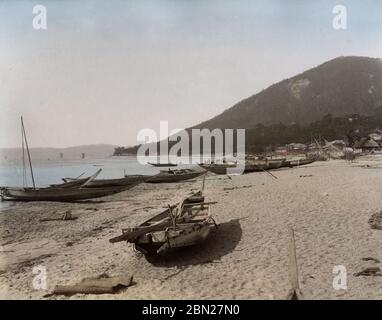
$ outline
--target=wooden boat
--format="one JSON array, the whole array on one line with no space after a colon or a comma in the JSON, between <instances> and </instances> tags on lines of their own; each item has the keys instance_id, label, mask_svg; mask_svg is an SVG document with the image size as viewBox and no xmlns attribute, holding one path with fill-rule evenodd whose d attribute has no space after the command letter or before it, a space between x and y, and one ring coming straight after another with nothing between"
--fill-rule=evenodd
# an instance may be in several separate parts
<instances>
[{"instance_id":1,"label":"wooden boat","mask_svg":"<svg viewBox=\"0 0 382 320\"><path fill-rule=\"evenodd\" d=\"M204 197L199 193L185 199L175 206L170 206L164 211L134 228L123 229L121 235L109 240L112 243L126 241L134 244L135 249L146 255L153 254L164 254L172 249L194 245L203 241L207 238L212 228L217 226L210 213L209 204L204 202Z\"/></svg>"},{"instance_id":2,"label":"wooden boat","mask_svg":"<svg viewBox=\"0 0 382 320\"><path fill-rule=\"evenodd\" d=\"M280 160L266 160L250 161L246 162L245 167L244 173L259 172L277 169L281 167L282 167L283 164L285 160L284 159Z\"/></svg>"},{"instance_id":3,"label":"wooden boat","mask_svg":"<svg viewBox=\"0 0 382 320\"><path fill-rule=\"evenodd\" d=\"M156 167L173 167L177 166L177 164L171 163L158 163L160 162L156 163L148 162L148 164L149 164Z\"/></svg>"},{"instance_id":4,"label":"wooden boat","mask_svg":"<svg viewBox=\"0 0 382 320\"><path fill-rule=\"evenodd\" d=\"M97 198L107 196L127 190L129 187L116 187L94 188L63 188L51 187L41 188L25 187L27 188L19 187L6 187L1 189L1 197L3 200L14 201L50 201L67 202Z\"/></svg>"},{"instance_id":5,"label":"wooden boat","mask_svg":"<svg viewBox=\"0 0 382 320\"><path fill-rule=\"evenodd\" d=\"M102 170L103 169L98 169L92 176L84 178L78 179L80 178L72 179L70 181L59 184L51 184L50 187L53 188L73 188L84 187L86 186L96 178ZM79 175L82 176L83 174Z\"/></svg>"},{"instance_id":6,"label":"wooden boat","mask_svg":"<svg viewBox=\"0 0 382 320\"><path fill-rule=\"evenodd\" d=\"M284 159L272 159L270 160L254 160L246 161L245 166L244 173L259 172L276 169L281 168L285 161ZM212 163L214 164L199 164L199 166L206 170L207 170L216 174L221 175L227 174L227 169L237 167L237 164L233 163L226 163L218 164Z\"/></svg>"},{"instance_id":7,"label":"wooden boat","mask_svg":"<svg viewBox=\"0 0 382 320\"><path fill-rule=\"evenodd\" d=\"M205 173L207 171L203 171L188 169L183 169L175 170L167 169L169 170L164 170L160 171L160 173L151 177L144 182L149 183L166 183L177 182L195 178Z\"/></svg>"},{"instance_id":8,"label":"wooden boat","mask_svg":"<svg viewBox=\"0 0 382 320\"><path fill-rule=\"evenodd\" d=\"M316 159L314 158L311 159L307 158L305 159L299 159L290 161L290 163L292 167L296 166L300 166L310 164L316 161Z\"/></svg>"},{"instance_id":9,"label":"wooden boat","mask_svg":"<svg viewBox=\"0 0 382 320\"><path fill-rule=\"evenodd\" d=\"M76 179L71 181L58 184L51 184L50 187L55 188L77 188L84 184L86 181L86 179Z\"/></svg>"},{"instance_id":10,"label":"wooden boat","mask_svg":"<svg viewBox=\"0 0 382 320\"><path fill-rule=\"evenodd\" d=\"M86 186L86 188L112 187L122 186L129 187L133 187L139 184L144 182L153 176L137 175L128 175L123 178L113 179L95 179L89 182ZM54 187L69 188L77 187L84 183L85 183L86 179L82 178L83 179L63 178L64 183L50 186Z\"/></svg>"},{"instance_id":11,"label":"wooden boat","mask_svg":"<svg viewBox=\"0 0 382 320\"><path fill-rule=\"evenodd\" d=\"M285 159L278 160L274 159L276 160L268 160L268 170L278 169L282 167L284 162L285 162Z\"/></svg>"},{"instance_id":12,"label":"wooden boat","mask_svg":"<svg viewBox=\"0 0 382 320\"><path fill-rule=\"evenodd\" d=\"M234 168L238 165L234 164L229 164L224 163L220 164L197 164L202 168L218 175L223 175L227 174L227 169L232 168Z\"/></svg>"},{"instance_id":13,"label":"wooden boat","mask_svg":"<svg viewBox=\"0 0 382 320\"><path fill-rule=\"evenodd\" d=\"M284 167L291 168L294 166L291 164L291 160L284 160L281 166L281 168L286 168Z\"/></svg>"},{"instance_id":14,"label":"wooden boat","mask_svg":"<svg viewBox=\"0 0 382 320\"><path fill-rule=\"evenodd\" d=\"M244 173L261 172L265 171L269 169L269 165L265 162L247 162L245 165Z\"/></svg>"}]
</instances>

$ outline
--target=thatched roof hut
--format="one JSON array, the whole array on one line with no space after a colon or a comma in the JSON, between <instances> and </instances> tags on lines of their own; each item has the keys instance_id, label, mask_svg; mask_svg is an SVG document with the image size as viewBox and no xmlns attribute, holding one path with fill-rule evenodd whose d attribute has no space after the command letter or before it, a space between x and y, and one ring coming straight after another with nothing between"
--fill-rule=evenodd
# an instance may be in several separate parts
<instances>
[{"instance_id":1,"label":"thatched roof hut","mask_svg":"<svg viewBox=\"0 0 382 320\"><path fill-rule=\"evenodd\" d=\"M360 149L366 149L370 150L371 149L375 149L379 148L379 146L377 142L372 139L368 137L364 137L359 140L355 142L354 147L355 148Z\"/></svg>"}]
</instances>

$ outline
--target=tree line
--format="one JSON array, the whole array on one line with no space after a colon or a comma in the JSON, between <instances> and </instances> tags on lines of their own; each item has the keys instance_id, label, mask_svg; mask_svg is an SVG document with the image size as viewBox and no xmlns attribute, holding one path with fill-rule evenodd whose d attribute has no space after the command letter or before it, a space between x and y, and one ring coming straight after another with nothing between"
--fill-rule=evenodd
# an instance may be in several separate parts
<instances>
[{"instance_id":1,"label":"tree line","mask_svg":"<svg viewBox=\"0 0 382 320\"><path fill-rule=\"evenodd\" d=\"M280 123L267 126L258 123L254 128L246 128L246 152L262 152L266 150L273 150L277 147L292 143L302 143L307 144L315 141L313 138L319 139L320 137L329 141L338 139L344 140L347 145L352 146L356 140L370 133L375 132L379 133L382 126L382 116L378 115L370 116L364 116L357 114L352 114L335 118L332 114L327 114L321 119L306 125L301 125L297 123L287 124ZM135 155L140 145L130 147L116 147L114 153L115 156L124 155ZM176 142L169 142L170 148ZM212 149L214 144L212 139ZM190 147L192 142L190 140Z\"/></svg>"}]
</instances>

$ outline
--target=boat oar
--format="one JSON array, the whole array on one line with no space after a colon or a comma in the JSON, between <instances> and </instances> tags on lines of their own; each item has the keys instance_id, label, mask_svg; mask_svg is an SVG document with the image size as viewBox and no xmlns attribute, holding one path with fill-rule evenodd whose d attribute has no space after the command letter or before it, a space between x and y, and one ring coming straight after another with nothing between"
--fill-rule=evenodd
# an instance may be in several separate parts
<instances>
[{"instance_id":1,"label":"boat oar","mask_svg":"<svg viewBox=\"0 0 382 320\"><path fill-rule=\"evenodd\" d=\"M78 179L85 174L86 171L84 172L75 178L76 179Z\"/></svg>"},{"instance_id":2,"label":"boat oar","mask_svg":"<svg viewBox=\"0 0 382 320\"><path fill-rule=\"evenodd\" d=\"M262 168L255 164L254 165L259 168L263 171L271 176L275 179L279 179L277 177L268 171Z\"/></svg>"},{"instance_id":3,"label":"boat oar","mask_svg":"<svg viewBox=\"0 0 382 320\"><path fill-rule=\"evenodd\" d=\"M204 172L203 178L201 192L203 193L205 187L205 183L207 171L206 172L205 174Z\"/></svg>"},{"instance_id":4,"label":"boat oar","mask_svg":"<svg viewBox=\"0 0 382 320\"><path fill-rule=\"evenodd\" d=\"M295 243L294 230L291 228L289 228L290 241L289 252L289 272L291 284L291 289L288 295L288 300L300 300L302 299L302 295L300 290L299 283L298 268L297 263L296 248Z\"/></svg>"},{"instance_id":5,"label":"boat oar","mask_svg":"<svg viewBox=\"0 0 382 320\"><path fill-rule=\"evenodd\" d=\"M80 188L84 187L97 177L102 170L103 169L99 169L98 171L97 169L97 172L87 179L80 187Z\"/></svg>"},{"instance_id":6,"label":"boat oar","mask_svg":"<svg viewBox=\"0 0 382 320\"><path fill-rule=\"evenodd\" d=\"M270 172L266 170L262 169L263 171L270 175L275 179L279 179L277 177Z\"/></svg>"}]
</instances>

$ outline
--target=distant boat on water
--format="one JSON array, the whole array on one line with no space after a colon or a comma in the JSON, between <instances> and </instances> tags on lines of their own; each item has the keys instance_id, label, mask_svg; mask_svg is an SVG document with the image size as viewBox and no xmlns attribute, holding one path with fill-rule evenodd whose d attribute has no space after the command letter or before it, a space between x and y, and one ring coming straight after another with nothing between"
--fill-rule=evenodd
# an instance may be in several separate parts
<instances>
[{"instance_id":1,"label":"distant boat on water","mask_svg":"<svg viewBox=\"0 0 382 320\"><path fill-rule=\"evenodd\" d=\"M161 163L157 162L157 163L148 162L148 164L149 164L156 167L176 167L177 165L178 164L170 163Z\"/></svg>"}]
</instances>

